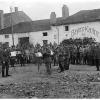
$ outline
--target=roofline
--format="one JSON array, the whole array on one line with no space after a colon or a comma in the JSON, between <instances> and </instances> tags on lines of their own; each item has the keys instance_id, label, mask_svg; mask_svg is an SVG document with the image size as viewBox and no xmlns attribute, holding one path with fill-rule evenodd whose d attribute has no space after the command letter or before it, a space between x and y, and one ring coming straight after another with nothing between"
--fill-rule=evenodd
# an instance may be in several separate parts
<instances>
[{"instance_id":1,"label":"roofline","mask_svg":"<svg viewBox=\"0 0 100 100\"><path fill-rule=\"evenodd\" d=\"M80 21L74 22L64 23L60 23L62 24L57 23L54 25L51 26L58 26L70 24L78 24L82 23L95 22L100 21L100 19L93 19L95 20L85 21Z\"/></svg>"}]
</instances>

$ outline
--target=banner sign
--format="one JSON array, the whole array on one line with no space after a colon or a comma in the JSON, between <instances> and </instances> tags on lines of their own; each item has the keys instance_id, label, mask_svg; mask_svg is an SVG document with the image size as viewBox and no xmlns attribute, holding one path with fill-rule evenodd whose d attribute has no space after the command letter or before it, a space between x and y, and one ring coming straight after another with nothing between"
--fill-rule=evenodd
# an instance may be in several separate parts
<instances>
[{"instance_id":1,"label":"banner sign","mask_svg":"<svg viewBox=\"0 0 100 100\"><path fill-rule=\"evenodd\" d=\"M88 26L83 26L85 27L80 27L76 29L72 29L71 32L71 36L74 37L74 36L79 34L80 33L84 33L82 35L86 34L87 32L92 34L97 37L99 36L100 32L96 30L95 29Z\"/></svg>"},{"instance_id":2,"label":"banner sign","mask_svg":"<svg viewBox=\"0 0 100 100\"><path fill-rule=\"evenodd\" d=\"M14 52L11 52L11 55L12 57L16 56L16 51L12 51Z\"/></svg>"},{"instance_id":3,"label":"banner sign","mask_svg":"<svg viewBox=\"0 0 100 100\"><path fill-rule=\"evenodd\" d=\"M40 52L36 53L35 52L36 57L42 57L42 53Z\"/></svg>"}]
</instances>

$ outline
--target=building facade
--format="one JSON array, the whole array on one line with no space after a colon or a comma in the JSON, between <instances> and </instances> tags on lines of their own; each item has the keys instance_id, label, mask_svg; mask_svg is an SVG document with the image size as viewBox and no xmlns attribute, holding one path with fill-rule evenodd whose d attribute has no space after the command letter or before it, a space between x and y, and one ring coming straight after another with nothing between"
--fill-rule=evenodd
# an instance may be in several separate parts
<instances>
[{"instance_id":1,"label":"building facade","mask_svg":"<svg viewBox=\"0 0 100 100\"><path fill-rule=\"evenodd\" d=\"M42 45L46 42L49 43L54 43L54 42L58 44L65 39L74 38L79 38L90 37L95 38L97 42L100 42L100 9L86 10L79 11L79 12L73 15L69 16L69 11L67 6L65 4L62 8L62 17L56 18L56 16L55 12L52 12L50 16L50 19L37 20L37 21L22 22L15 25L13 25L13 33L12 31L12 27L8 27L0 30L0 42L5 42L9 44L9 46L11 46L13 45L13 41L12 37L14 37L14 45L16 45L20 43L21 41L25 41L23 43L26 41L28 41L32 44L34 45L38 43Z\"/></svg>"}]
</instances>

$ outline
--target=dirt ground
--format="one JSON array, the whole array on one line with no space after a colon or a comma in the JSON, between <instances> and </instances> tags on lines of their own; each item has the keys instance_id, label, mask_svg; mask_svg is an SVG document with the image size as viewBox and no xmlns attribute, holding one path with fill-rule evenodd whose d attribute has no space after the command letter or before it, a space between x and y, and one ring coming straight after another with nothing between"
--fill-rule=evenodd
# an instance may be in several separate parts
<instances>
[{"instance_id":1,"label":"dirt ground","mask_svg":"<svg viewBox=\"0 0 100 100\"><path fill-rule=\"evenodd\" d=\"M23 67L17 65L15 69L14 68L10 68L9 73L11 76L3 78L2 78L0 74L0 98L99 98L100 96L100 72L98 71L96 71L96 67L95 66L79 65L70 65L70 69L61 73L58 73L58 66L52 66L52 73L51 75L47 75L45 71L45 66L43 65L41 66L40 71L38 73L37 66L33 64L28 64L30 65L26 65Z\"/></svg>"}]
</instances>

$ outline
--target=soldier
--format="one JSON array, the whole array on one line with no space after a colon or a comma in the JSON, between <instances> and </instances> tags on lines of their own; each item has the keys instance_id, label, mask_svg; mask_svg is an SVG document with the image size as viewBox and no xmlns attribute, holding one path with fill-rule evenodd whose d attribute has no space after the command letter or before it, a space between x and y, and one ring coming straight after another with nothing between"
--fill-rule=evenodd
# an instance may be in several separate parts
<instances>
[{"instance_id":1,"label":"soldier","mask_svg":"<svg viewBox=\"0 0 100 100\"><path fill-rule=\"evenodd\" d=\"M76 59L77 57L76 62L78 64L80 64L80 54L79 50L77 50Z\"/></svg>"},{"instance_id":2,"label":"soldier","mask_svg":"<svg viewBox=\"0 0 100 100\"><path fill-rule=\"evenodd\" d=\"M21 66L22 66L26 65L24 63L24 55L22 53L20 56L20 62Z\"/></svg>"},{"instance_id":3,"label":"soldier","mask_svg":"<svg viewBox=\"0 0 100 100\"><path fill-rule=\"evenodd\" d=\"M15 67L15 57L10 57L10 61L11 67Z\"/></svg>"},{"instance_id":4,"label":"soldier","mask_svg":"<svg viewBox=\"0 0 100 100\"><path fill-rule=\"evenodd\" d=\"M60 71L61 72L65 71L64 70L64 61L63 48L61 46L59 49L59 54L58 59Z\"/></svg>"},{"instance_id":5,"label":"soldier","mask_svg":"<svg viewBox=\"0 0 100 100\"><path fill-rule=\"evenodd\" d=\"M37 55L35 55L36 57L36 62L38 66L38 73L40 71L40 67L42 64L42 55L41 50L37 50L35 54Z\"/></svg>"},{"instance_id":6,"label":"soldier","mask_svg":"<svg viewBox=\"0 0 100 100\"><path fill-rule=\"evenodd\" d=\"M95 50L95 55L94 53L95 57L95 63L97 71L99 71L100 59L100 46L98 45Z\"/></svg>"},{"instance_id":7,"label":"soldier","mask_svg":"<svg viewBox=\"0 0 100 100\"><path fill-rule=\"evenodd\" d=\"M54 66L58 65L58 53L56 49L54 52L53 58L54 64Z\"/></svg>"},{"instance_id":8,"label":"soldier","mask_svg":"<svg viewBox=\"0 0 100 100\"><path fill-rule=\"evenodd\" d=\"M68 47L65 47L64 54L64 70L69 70L70 57L70 53Z\"/></svg>"},{"instance_id":9,"label":"soldier","mask_svg":"<svg viewBox=\"0 0 100 100\"><path fill-rule=\"evenodd\" d=\"M51 64L51 57L50 53L51 53L48 47L45 47L43 53L43 58L45 65L47 74L51 74L51 68L50 70Z\"/></svg>"},{"instance_id":10,"label":"soldier","mask_svg":"<svg viewBox=\"0 0 100 100\"><path fill-rule=\"evenodd\" d=\"M3 52L2 50L2 54L0 55L2 55L1 59L2 69L2 77L6 77L11 75L8 74L9 68L9 56L10 56L8 51L7 50L6 48Z\"/></svg>"}]
</instances>

